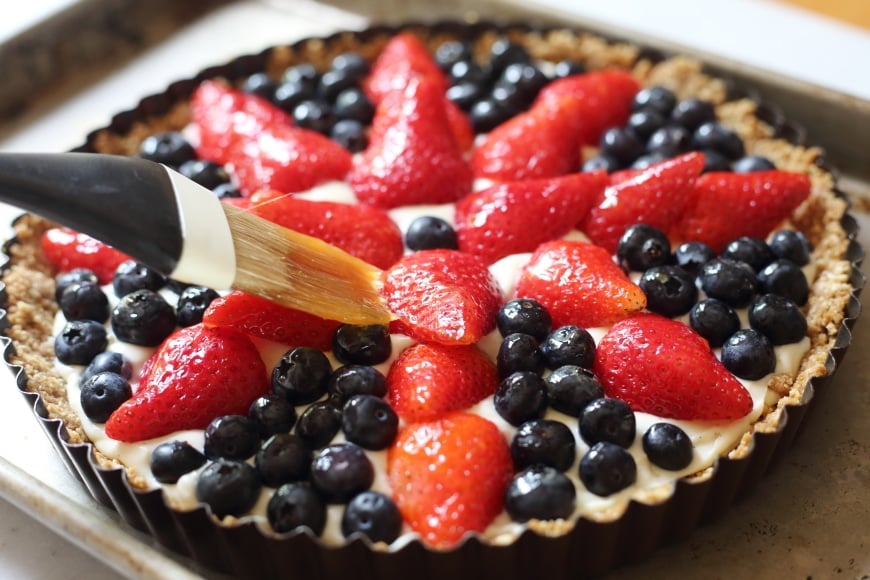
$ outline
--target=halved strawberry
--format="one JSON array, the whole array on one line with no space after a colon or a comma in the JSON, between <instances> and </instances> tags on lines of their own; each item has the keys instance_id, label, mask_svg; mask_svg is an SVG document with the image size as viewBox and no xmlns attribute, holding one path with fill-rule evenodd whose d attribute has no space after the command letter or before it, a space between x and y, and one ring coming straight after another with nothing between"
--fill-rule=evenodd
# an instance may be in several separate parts
<instances>
[{"instance_id":1,"label":"halved strawberry","mask_svg":"<svg viewBox=\"0 0 870 580\"><path fill-rule=\"evenodd\" d=\"M382 50L372 65L370 73L364 82L364 90L371 101L377 104L388 94L394 91L404 91L411 79L420 76L431 77L440 87L442 95L449 86L449 82L420 39L409 32L403 32L392 37Z\"/></svg>"},{"instance_id":2,"label":"halved strawberry","mask_svg":"<svg viewBox=\"0 0 870 580\"><path fill-rule=\"evenodd\" d=\"M403 429L388 452L387 471L392 495L404 519L413 530L419 533L426 544L443 550L454 546L470 532L482 532L503 509L503 495L512 476L513 467L509 448L505 438L493 423L479 416L458 412L431 422L412 424Z\"/></svg>"},{"instance_id":3,"label":"halved strawberry","mask_svg":"<svg viewBox=\"0 0 870 580\"><path fill-rule=\"evenodd\" d=\"M276 342L289 346L310 346L324 351L332 349L332 338L341 323L336 321L328 320L294 309L284 307L262 298L238 291L234 291L226 295L215 299L206 310L203 317L203 324L210 327L230 327L250 335Z\"/></svg>"},{"instance_id":4,"label":"halved strawberry","mask_svg":"<svg viewBox=\"0 0 870 580\"><path fill-rule=\"evenodd\" d=\"M657 163L629 177L621 173L617 177L616 182L605 189L601 198L592 208L579 226L592 241L610 251L615 252L620 238L629 227L640 222L658 228L666 234L679 219L690 200L693 184L703 169L704 158L702 153L690 153Z\"/></svg>"},{"instance_id":5,"label":"halved strawberry","mask_svg":"<svg viewBox=\"0 0 870 580\"><path fill-rule=\"evenodd\" d=\"M520 274L516 290L516 297L534 299L546 307L551 316L554 328L570 324L582 327L606 326L624 318L646 306L646 298L642 290L628 279L624 272L613 262L611 254L601 247L586 242L557 240L541 244Z\"/></svg>"},{"instance_id":6,"label":"halved strawberry","mask_svg":"<svg viewBox=\"0 0 870 580\"><path fill-rule=\"evenodd\" d=\"M152 357L147 374L143 376L134 395L112 413L105 425L106 433L112 439L128 442L136 442L190 429L203 429L217 416L232 414L246 415L251 402L269 392L265 365L251 339L236 329L225 327L209 327L199 324L178 330L167 339Z\"/></svg>"},{"instance_id":7,"label":"halved strawberry","mask_svg":"<svg viewBox=\"0 0 870 580\"><path fill-rule=\"evenodd\" d=\"M40 240L42 249L47 259L61 272L67 271L78 268L84 268L92 271L98 278L101 284L107 284L111 282L118 265L132 258L108 245L85 234L66 228L52 228L45 231Z\"/></svg>"},{"instance_id":8,"label":"halved strawberry","mask_svg":"<svg viewBox=\"0 0 870 580\"><path fill-rule=\"evenodd\" d=\"M420 251L406 256L382 274L382 294L390 311L397 317L393 328L418 340L450 345L473 344L494 328L497 314L502 302L502 294L497 282L479 257L459 251L438 249Z\"/></svg>"},{"instance_id":9,"label":"halved strawberry","mask_svg":"<svg viewBox=\"0 0 870 580\"><path fill-rule=\"evenodd\" d=\"M614 324L597 346L593 371L603 384L607 396L623 400L636 412L646 412L661 417L685 420L732 421L747 415L752 409L752 399L748 392L714 355L706 341L690 328L679 322L655 314L641 313Z\"/></svg>"},{"instance_id":10,"label":"halved strawberry","mask_svg":"<svg viewBox=\"0 0 870 580\"><path fill-rule=\"evenodd\" d=\"M318 238L382 269L390 266L403 255L404 249L402 234L398 227L384 210L365 205L301 199L270 190L256 193L251 199L251 213L287 228Z\"/></svg>"},{"instance_id":11,"label":"halved strawberry","mask_svg":"<svg viewBox=\"0 0 870 580\"><path fill-rule=\"evenodd\" d=\"M749 173L712 172L702 175L694 182L688 206L675 228L676 236L683 240L694 240L706 243L716 251L721 251L729 241L742 236L764 238L781 222L789 216L811 193L811 181L806 174L788 172L779 170Z\"/></svg>"},{"instance_id":12,"label":"halved strawberry","mask_svg":"<svg viewBox=\"0 0 870 580\"><path fill-rule=\"evenodd\" d=\"M539 244L565 235L584 217L593 203L601 194L607 181L606 172L576 174L555 178L502 183L467 195L455 205L455 224L460 250L477 255L489 263L511 254L533 251Z\"/></svg>"},{"instance_id":13,"label":"halved strawberry","mask_svg":"<svg viewBox=\"0 0 870 580\"><path fill-rule=\"evenodd\" d=\"M450 412L465 409L494 393L498 383L498 374L494 364L476 345L452 346L418 343L405 349L391 366L387 375L388 395L390 404L400 417L407 422L427 421L438 418Z\"/></svg>"}]
</instances>

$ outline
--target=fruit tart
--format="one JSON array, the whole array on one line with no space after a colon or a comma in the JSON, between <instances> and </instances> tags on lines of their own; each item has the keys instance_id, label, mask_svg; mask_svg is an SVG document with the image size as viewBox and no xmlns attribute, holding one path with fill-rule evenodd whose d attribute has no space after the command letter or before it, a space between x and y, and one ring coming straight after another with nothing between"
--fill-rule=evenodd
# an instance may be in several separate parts
<instances>
[{"instance_id":1,"label":"fruit tart","mask_svg":"<svg viewBox=\"0 0 870 580\"><path fill-rule=\"evenodd\" d=\"M659 55L635 45L565 28L448 24L371 29L280 46L174 84L89 136L81 151L140 156L171 166L243 210L335 245L381 268L381 293L395 319L388 325L356 326L285 308L242 292L183 285L91 238L32 216L19 218L4 274L9 363L23 369L18 382L66 462L97 499L117 509L128 523L204 566L238 576L340 577L353 574L392 579L418 573L509 578L545 571L552 578L594 575L641 557L722 512L790 442L818 382L830 376L858 310L854 224L818 149L804 145L794 124L770 121L767 109L687 57Z\"/></svg>"}]
</instances>

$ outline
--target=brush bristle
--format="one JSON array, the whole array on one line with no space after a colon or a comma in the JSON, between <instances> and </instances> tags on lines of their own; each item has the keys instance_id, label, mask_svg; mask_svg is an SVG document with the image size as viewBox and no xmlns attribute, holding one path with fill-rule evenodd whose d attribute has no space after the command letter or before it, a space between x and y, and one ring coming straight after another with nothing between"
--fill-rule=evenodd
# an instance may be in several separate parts
<instances>
[{"instance_id":1,"label":"brush bristle","mask_svg":"<svg viewBox=\"0 0 870 580\"><path fill-rule=\"evenodd\" d=\"M391 319L391 314L384 304L379 293L379 269L319 239L278 226L227 204L222 204L234 238L237 274L232 286L236 289L260 296L279 304L307 312L328 319L353 324L387 324Z\"/></svg>"}]
</instances>

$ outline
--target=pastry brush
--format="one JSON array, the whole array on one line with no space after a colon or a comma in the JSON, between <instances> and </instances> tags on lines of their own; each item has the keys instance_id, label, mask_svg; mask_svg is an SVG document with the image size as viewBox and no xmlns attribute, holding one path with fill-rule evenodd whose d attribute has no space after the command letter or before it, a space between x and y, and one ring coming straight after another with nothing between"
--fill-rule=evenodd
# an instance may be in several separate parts
<instances>
[{"instance_id":1,"label":"pastry brush","mask_svg":"<svg viewBox=\"0 0 870 580\"><path fill-rule=\"evenodd\" d=\"M138 158L86 153L0 153L0 199L104 242L165 275L182 282L210 287L218 290L237 289L320 317L355 324L385 324L391 317L378 292L379 269L319 239L278 226L221 201L212 192L162 164Z\"/></svg>"}]
</instances>

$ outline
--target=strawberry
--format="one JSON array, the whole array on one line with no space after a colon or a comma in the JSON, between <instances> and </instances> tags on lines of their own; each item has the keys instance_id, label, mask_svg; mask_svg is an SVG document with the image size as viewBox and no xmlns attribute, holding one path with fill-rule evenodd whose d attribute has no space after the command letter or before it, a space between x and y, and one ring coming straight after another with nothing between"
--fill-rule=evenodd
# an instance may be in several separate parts
<instances>
[{"instance_id":1,"label":"strawberry","mask_svg":"<svg viewBox=\"0 0 870 580\"><path fill-rule=\"evenodd\" d=\"M580 143L577 132L570 129L582 113L582 103L575 98L568 97L532 108L509 119L488 133L481 144L472 149L471 164L475 177L499 181L510 181L561 176L576 171L580 163Z\"/></svg>"},{"instance_id":2,"label":"strawberry","mask_svg":"<svg viewBox=\"0 0 870 580\"><path fill-rule=\"evenodd\" d=\"M332 337L341 324L336 321L328 320L294 309L281 306L265 299L238 291L234 291L226 295L215 299L206 310L203 317L203 324L210 327L231 327L250 335L286 345L290 347L299 346L309 346L324 351L332 349Z\"/></svg>"},{"instance_id":3,"label":"strawberry","mask_svg":"<svg viewBox=\"0 0 870 580\"><path fill-rule=\"evenodd\" d=\"M776 170L748 173L712 172L704 174L695 181L688 207L676 227L676 237L682 240L695 240L705 242L718 252L722 250L728 242L742 236L763 238L807 199L811 191L811 183L808 175Z\"/></svg>"},{"instance_id":4,"label":"strawberry","mask_svg":"<svg viewBox=\"0 0 870 580\"><path fill-rule=\"evenodd\" d=\"M98 278L101 284L111 283L118 265L132 258L110 246L85 234L76 232L67 228L50 228L44 232L41 238L41 247L47 259L61 272L67 271L78 268L84 268L92 271Z\"/></svg>"},{"instance_id":5,"label":"strawberry","mask_svg":"<svg viewBox=\"0 0 870 580\"><path fill-rule=\"evenodd\" d=\"M457 200L471 190L472 174L449 128L444 96L439 84L424 77L414 77L404 91L390 93L376 110L370 143L351 173L350 182L360 202L388 209L404 205L449 203Z\"/></svg>"},{"instance_id":6,"label":"strawberry","mask_svg":"<svg viewBox=\"0 0 870 580\"><path fill-rule=\"evenodd\" d=\"M679 322L655 314L641 313L614 324L597 346L593 371L602 383L608 396L623 400L636 412L646 412L661 417L685 420L732 421L747 415L752 409L753 403L749 393L715 356L706 341L690 328Z\"/></svg>"},{"instance_id":7,"label":"strawberry","mask_svg":"<svg viewBox=\"0 0 870 580\"><path fill-rule=\"evenodd\" d=\"M382 273L382 293L389 309L398 318L393 328L418 340L450 345L473 344L494 328L496 315L502 303L501 289L484 262L478 257L455 250L438 249L421 251L405 256L389 269Z\"/></svg>"},{"instance_id":8,"label":"strawberry","mask_svg":"<svg viewBox=\"0 0 870 580\"><path fill-rule=\"evenodd\" d=\"M448 89L449 82L420 39L409 32L403 32L391 38L372 65L370 73L364 82L364 90L371 101L377 104L381 102L387 94L396 91L403 92L411 80L419 76L430 77L439 87L442 94Z\"/></svg>"},{"instance_id":9,"label":"strawberry","mask_svg":"<svg viewBox=\"0 0 870 580\"><path fill-rule=\"evenodd\" d=\"M426 544L439 549L454 547L468 532L482 532L503 509L503 498L513 470L509 447L504 437L493 423L479 416L458 412L432 422L411 424L403 429L388 452L387 473L393 497L404 519L413 530L419 533Z\"/></svg>"},{"instance_id":10,"label":"strawberry","mask_svg":"<svg viewBox=\"0 0 870 580\"><path fill-rule=\"evenodd\" d=\"M573 174L563 177L502 183L467 195L455 205L455 224L460 250L478 255L489 263L511 254L533 251L539 244L565 235L582 219L603 190L607 180L606 172Z\"/></svg>"},{"instance_id":11,"label":"strawberry","mask_svg":"<svg viewBox=\"0 0 870 580\"><path fill-rule=\"evenodd\" d=\"M516 291L516 297L534 299L546 307L550 314L554 328L570 324L582 327L606 326L644 308L646 304L646 298L642 290L628 279L625 274L613 261L610 253L598 246L586 242L558 240L545 243L538 247L520 274Z\"/></svg>"},{"instance_id":12,"label":"strawberry","mask_svg":"<svg viewBox=\"0 0 870 580\"><path fill-rule=\"evenodd\" d=\"M533 107L543 104L555 102L567 96L577 99L582 103L582 109L573 126L580 134L580 143L587 145L597 145L603 132L610 127L624 125L630 115L633 98L640 88L639 84L628 72L617 70L601 70L568 77L554 81L542 89L534 102Z\"/></svg>"},{"instance_id":13,"label":"strawberry","mask_svg":"<svg viewBox=\"0 0 870 580\"><path fill-rule=\"evenodd\" d=\"M382 269L394 264L404 253L402 233L384 210L365 205L301 199L270 190L256 193L252 198L252 213L287 228L318 238Z\"/></svg>"},{"instance_id":14,"label":"strawberry","mask_svg":"<svg viewBox=\"0 0 870 580\"><path fill-rule=\"evenodd\" d=\"M137 442L188 429L203 429L217 416L232 414L246 415L250 404L257 398L270 392L265 366L256 347L246 335L236 329L225 327L209 327L199 324L178 330L163 343L152 357L147 373L142 377L135 394L112 413L105 425L106 433L110 438L126 442Z\"/></svg>"},{"instance_id":15,"label":"strawberry","mask_svg":"<svg viewBox=\"0 0 870 580\"><path fill-rule=\"evenodd\" d=\"M704 158L702 153L690 153L657 163L633 175L620 172L579 226L592 241L610 251L615 252L620 238L627 228L637 223L645 223L667 233L679 219L691 196L693 184L703 169Z\"/></svg>"},{"instance_id":16,"label":"strawberry","mask_svg":"<svg viewBox=\"0 0 870 580\"><path fill-rule=\"evenodd\" d=\"M475 345L452 346L418 343L405 349L391 366L387 376L387 381L390 404L400 417L407 422L427 421L438 418L450 412L464 409L493 394L498 384L498 375L494 363Z\"/></svg>"}]
</instances>

